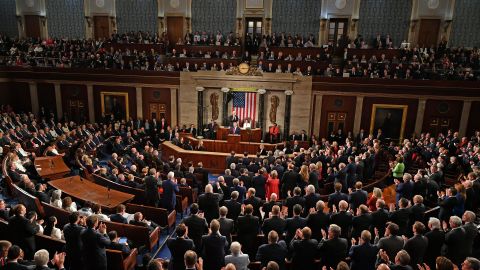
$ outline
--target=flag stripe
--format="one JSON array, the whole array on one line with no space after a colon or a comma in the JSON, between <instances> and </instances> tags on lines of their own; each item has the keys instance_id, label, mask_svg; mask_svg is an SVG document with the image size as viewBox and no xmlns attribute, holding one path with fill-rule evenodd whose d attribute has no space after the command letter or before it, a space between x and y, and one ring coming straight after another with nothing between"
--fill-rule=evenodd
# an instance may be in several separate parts
<instances>
[{"instance_id":1,"label":"flag stripe","mask_svg":"<svg viewBox=\"0 0 480 270\"><path fill-rule=\"evenodd\" d=\"M256 93L244 92L234 92L233 97L233 110L234 110L241 121L245 120L246 118L250 118L252 123L252 126L254 126L255 119L256 115Z\"/></svg>"}]
</instances>

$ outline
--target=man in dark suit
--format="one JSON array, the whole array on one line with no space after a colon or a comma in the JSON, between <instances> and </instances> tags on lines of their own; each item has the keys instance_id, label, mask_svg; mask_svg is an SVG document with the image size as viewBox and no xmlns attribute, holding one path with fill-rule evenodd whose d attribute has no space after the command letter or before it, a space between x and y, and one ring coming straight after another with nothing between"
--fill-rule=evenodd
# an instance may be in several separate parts
<instances>
[{"instance_id":1,"label":"man in dark suit","mask_svg":"<svg viewBox=\"0 0 480 270\"><path fill-rule=\"evenodd\" d=\"M117 232L113 230L107 233L110 240L110 246L109 244L106 248L113 250L121 251L122 252L124 256L128 256L130 254L130 250L131 251L129 246L128 243L119 243L120 237L119 237Z\"/></svg>"},{"instance_id":2,"label":"man in dark suit","mask_svg":"<svg viewBox=\"0 0 480 270\"><path fill-rule=\"evenodd\" d=\"M430 230L425 235L428 241L428 245L427 250L424 257L424 262L428 265L435 265L436 258L441 255L442 246L444 245L445 237L445 232L441 229L441 224L440 219L432 217L428 222L428 226Z\"/></svg>"},{"instance_id":3,"label":"man in dark suit","mask_svg":"<svg viewBox=\"0 0 480 270\"><path fill-rule=\"evenodd\" d=\"M231 127L235 126L234 125L234 124L238 124L236 125L238 126L239 117L236 115L236 111L234 110L232 110L232 114L233 115L229 116L229 122Z\"/></svg>"},{"instance_id":4,"label":"man in dark suit","mask_svg":"<svg viewBox=\"0 0 480 270\"><path fill-rule=\"evenodd\" d=\"M379 249L383 249L385 251L389 258L394 258L399 251L403 249L404 244L404 240L398 234L399 228L397 224L390 222L387 226L385 232L385 236L380 239L378 234L378 230L375 230L375 239L374 243L376 244Z\"/></svg>"},{"instance_id":5,"label":"man in dark suit","mask_svg":"<svg viewBox=\"0 0 480 270\"><path fill-rule=\"evenodd\" d=\"M375 229L378 230L379 235L383 236L385 233L385 228L387 223L389 219L389 214L387 210L385 208L385 204L384 200L378 199L376 203L376 206L377 210L371 213L372 221L370 229L370 231L373 235Z\"/></svg>"},{"instance_id":6,"label":"man in dark suit","mask_svg":"<svg viewBox=\"0 0 480 270\"><path fill-rule=\"evenodd\" d=\"M339 202L339 211L337 212L333 212L330 217L330 224L334 224L338 225L341 229L341 237L347 239L351 238L350 237L350 232L352 224L352 221L353 217L351 213L347 211L348 207L348 203L343 200Z\"/></svg>"},{"instance_id":7,"label":"man in dark suit","mask_svg":"<svg viewBox=\"0 0 480 270\"><path fill-rule=\"evenodd\" d=\"M343 193L342 192L342 185L340 182L336 182L334 185L334 193L330 194L328 198L328 206L330 210L332 213L334 205L338 210L339 204L339 202L343 200L346 201L350 200L349 199L347 194Z\"/></svg>"},{"instance_id":8,"label":"man in dark suit","mask_svg":"<svg viewBox=\"0 0 480 270\"><path fill-rule=\"evenodd\" d=\"M199 208L198 204L193 203L190 208L191 215L182 221L188 228L188 237L193 240L197 252L200 252L202 236L208 232L208 226L206 221L202 214L198 214Z\"/></svg>"},{"instance_id":9,"label":"man in dark suit","mask_svg":"<svg viewBox=\"0 0 480 270\"><path fill-rule=\"evenodd\" d=\"M269 217L269 213L271 212L273 207L276 205L280 207L281 210L282 204L282 203L278 201L277 202L278 196L278 195L274 193L272 193L269 198L268 202L264 203L262 207L262 209L264 213L264 218L268 218Z\"/></svg>"},{"instance_id":10,"label":"man in dark suit","mask_svg":"<svg viewBox=\"0 0 480 270\"><path fill-rule=\"evenodd\" d=\"M213 220L210 224L210 233L202 237L202 249L201 247L202 253L203 263L204 269L221 269L225 264L225 250L228 244L226 238L219 233L220 224L219 224L218 220Z\"/></svg>"},{"instance_id":11,"label":"man in dark suit","mask_svg":"<svg viewBox=\"0 0 480 270\"><path fill-rule=\"evenodd\" d=\"M179 191L178 185L177 184L177 180L175 179L174 172L169 172L167 176L167 179L162 182L163 194L162 199L162 203L163 207L167 209L169 213L170 212L175 209L176 201L176 195ZM151 170L156 170L152 168Z\"/></svg>"},{"instance_id":12,"label":"man in dark suit","mask_svg":"<svg viewBox=\"0 0 480 270\"><path fill-rule=\"evenodd\" d=\"M233 163L237 164L238 160L236 156L234 155L236 155L235 151L232 151L230 154L230 156L226 157L226 167L229 168L231 167L229 166ZM226 179L227 183L229 182Z\"/></svg>"},{"instance_id":13,"label":"man in dark suit","mask_svg":"<svg viewBox=\"0 0 480 270\"><path fill-rule=\"evenodd\" d=\"M128 223L127 219L122 215L124 214L126 209L125 205L121 204L119 206L118 204L116 211L118 213L112 214L109 217L112 222L114 222L126 224Z\"/></svg>"},{"instance_id":14,"label":"man in dark suit","mask_svg":"<svg viewBox=\"0 0 480 270\"><path fill-rule=\"evenodd\" d=\"M315 193L315 187L312 185L308 185L305 189L306 194L304 197L305 201L304 206L303 217L306 217L309 213L311 209L315 209L317 202L321 199L319 194Z\"/></svg>"},{"instance_id":15,"label":"man in dark suit","mask_svg":"<svg viewBox=\"0 0 480 270\"><path fill-rule=\"evenodd\" d=\"M158 185L157 180L158 182L156 170L155 168L151 168L149 172L149 175L144 179L145 187L145 193L146 201L147 205L157 207L160 199L159 197L158 190Z\"/></svg>"},{"instance_id":16,"label":"man in dark suit","mask_svg":"<svg viewBox=\"0 0 480 270\"><path fill-rule=\"evenodd\" d=\"M399 230L398 235L406 235L407 233L410 216L410 210L408 207L409 202L406 198L401 198L398 204L399 208L400 209L394 210L394 206L395 205L391 204L389 220L399 226Z\"/></svg>"},{"instance_id":17,"label":"man in dark suit","mask_svg":"<svg viewBox=\"0 0 480 270\"><path fill-rule=\"evenodd\" d=\"M425 229L424 223L418 221L414 223L412 230L413 230L414 236L409 239L405 241L404 248L409 254L411 258L410 263L411 268L415 268L417 264L422 265L424 262L424 257L426 253L428 246L428 239L424 236L422 234Z\"/></svg>"},{"instance_id":18,"label":"man in dark suit","mask_svg":"<svg viewBox=\"0 0 480 270\"><path fill-rule=\"evenodd\" d=\"M233 220L226 217L228 212L228 211L227 207L223 206L219 209L220 218L218 219L220 226L220 227L219 231L221 235L225 236L229 245L231 244L232 240L231 236L234 232L234 222Z\"/></svg>"},{"instance_id":19,"label":"man in dark suit","mask_svg":"<svg viewBox=\"0 0 480 270\"><path fill-rule=\"evenodd\" d=\"M229 134L233 134L240 135L240 128L238 127L237 122L233 122L233 126L230 129Z\"/></svg>"},{"instance_id":20,"label":"man in dark suit","mask_svg":"<svg viewBox=\"0 0 480 270\"><path fill-rule=\"evenodd\" d=\"M252 187L255 188L256 192L256 195L258 198L265 199L266 193L265 187L266 183L266 179L263 174L264 174L264 169L261 169L256 172L254 177L252 179Z\"/></svg>"},{"instance_id":21,"label":"man in dark suit","mask_svg":"<svg viewBox=\"0 0 480 270\"><path fill-rule=\"evenodd\" d=\"M466 238L466 245L468 249L467 253L469 257L470 256L474 256L472 253L475 240L479 240L476 238L479 237L479 233L477 227L474 223L476 219L476 216L474 212L470 211L465 211L465 212L462 217L464 224L462 227L465 231L467 237Z\"/></svg>"},{"instance_id":22,"label":"man in dark suit","mask_svg":"<svg viewBox=\"0 0 480 270\"><path fill-rule=\"evenodd\" d=\"M27 270L32 269L32 268L26 265L18 263L20 259L21 261L21 256L23 252L21 248L17 245L13 245L8 248L8 253L6 257L5 263L2 268L2 270Z\"/></svg>"},{"instance_id":23,"label":"man in dark suit","mask_svg":"<svg viewBox=\"0 0 480 270\"><path fill-rule=\"evenodd\" d=\"M257 191L253 188L249 188L246 194L246 198L243 203L244 205L248 205L249 204L253 206L253 215L259 218L259 222L260 221L262 220L262 216L260 210L260 209L263 205L263 203L261 199L255 196L256 192Z\"/></svg>"},{"instance_id":24,"label":"man in dark suit","mask_svg":"<svg viewBox=\"0 0 480 270\"><path fill-rule=\"evenodd\" d=\"M86 222L84 217L80 218L79 212L72 212L69 217L69 223L64 226L63 231L64 236L66 244L65 247L66 255L66 265L68 269L77 270L82 270L82 257L78 255L81 254L82 246L81 234L84 229L82 225Z\"/></svg>"},{"instance_id":25,"label":"man in dark suit","mask_svg":"<svg viewBox=\"0 0 480 270\"><path fill-rule=\"evenodd\" d=\"M286 200L285 203L285 205L288 209L288 217L292 217L293 215L293 210L294 206L298 204L299 205L302 207L302 210L305 206L305 199L302 195L301 197L301 190L299 187L295 187L293 191L294 196L292 197L289 196Z\"/></svg>"},{"instance_id":26,"label":"man in dark suit","mask_svg":"<svg viewBox=\"0 0 480 270\"><path fill-rule=\"evenodd\" d=\"M274 231L278 234L276 235L282 235L285 230L286 225L286 221L280 216L280 208L278 205L274 205L268 217L264 221L261 228L264 235L267 235L269 232Z\"/></svg>"},{"instance_id":27,"label":"man in dark suit","mask_svg":"<svg viewBox=\"0 0 480 270\"><path fill-rule=\"evenodd\" d=\"M323 230L323 238L320 242L318 246L318 250L321 255L321 259L324 266L335 268L339 262L345 259L347 255L348 243L346 239L341 237L342 230L339 226L335 224L331 224L328 230L328 239L326 234Z\"/></svg>"},{"instance_id":28,"label":"man in dark suit","mask_svg":"<svg viewBox=\"0 0 480 270\"><path fill-rule=\"evenodd\" d=\"M292 240L290 244L290 249L292 253L291 259L292 263L292 269L299 269L312 270L316 269L315 264L315 259L317 255L317 247L318 243L316 239L311 239L311 231L309 227L304 227L304 228L296 230L295 236Z\"/></svg>"},{"instance_id":29,"label":"man in dark suit","mask_svg":"<svg viewBox=\"0 0 480 270\"><path fill-rule=\"evenodd\" d=\"M4 200L2 199L0 199L0 218L5 220L9 220L10 216L10 210L7 206Z\"/></svg>"},{"instance_id":30,"label":"man in dark suit","mask_svg":"<svg viewBox=\"0 0 480 270\"><path fill-rule=\"evenodd\" d=\"M352 235L351 237L356 239L360 238L362 231L371 229L370 228L372 219L367 206L362 204L357 210L357 214L352 220Z\"/></svg>"},{"instance_id":31,"label":"man in dark suit","mask_svg":"<svg viewBox=\"0 0 480 270\"><path fill-rule=\"evenodd\" d=\"M457 205L458 201L455 195L456 195L457 191L454 187L451 187L446 189L446 194L439 193L438 205L440 206L439 219L442 221L449 221L450 216L454 215L453 214L453 208Z\"/></svg>"},{"instance_id":32,"label":"man in dark suit","mask_svg":"<svg viewBox=\"0 0 480 270\"><path fill-rule=\"evenodd\" d=\"M361 231L361 236L359 239L358 245L355 244L357 243L356 239L352 238L352 245L349 252L349 256L351 259L350 270L374 270L378 252L379 250L377 246L370 244L371 238L371 233L367 230Z\"/></svg>"},{"instance_id":33,"label":"man in dark suit","mask_svg":"<svg viewBox=\"0 0 480 270\"><path fill-rule=\"evenodd\" d=\"M171 254L171 258L169 264L172 264L171 266L169 265L169 269L174 270L181 270L185 269L184 260L184 254L189 250L194 250L195 248L193 240L187 238L188 232L188 227L183 224L179 224L176 229L176 238L169 238L167 241L167 246L169 249Z\"/></svg>"},{"instance_id":34,"label":"man in dark suit","mask_svg":"<svg viewBox=\"0 0 480 270\"><path fill-rule=\"evenodd\" d=\"M287 257L288 252L286 243L282 240L283 241L278 241L279 237L276 231L273 230L268 233L268 243L260 246L256 254L256 261L260 261L262 267L266 267L269 262L273 261L277 263L279 267L279 270L286 270L285 262L285 258Z\"/></svg>"},{"instance_id":35,"label":"man in dark suit","mask_svg":"<svg viewBox=\"0 0 480 270\"><path fill-rule=\"evenodd\" d=\"M85 269L106 270L107 266L106 247L108 247L111 242L106 233L107 232L105 223L100 223L97 215L93 215L88 217L86 222L87 228L81 232L82 248L83 264L85 267ZM98 226L98 232L96 229Z\"/></svg>"},{"instance_id":36,"label":"man in dark suit","mask_svg":"<svg viewBox=\"0 0 480 270\"><path fill-rule=\"evenodd\" d=\"M204 214L207 221L207 223L214 219L218 218L219 217L219 213L218 211L219 207L219 203L221 200L223 196L223 194L219 193L213 193L213 188L211 184L208 184L205 188L205 193L199 196L198 198L198 202L199 208ZM221 189L218 189L219 192L221 192Z\"/></svg>"},{"instance_id":37,"label":"man in dark suit","mask_svg":"<svg viewBox=\"0 0 480 270\"><path fill-rule=\"evenodd\" d=\"M301 180L300 174L294 171L294 164L289 162L288 166L288 170L284 173L282 178L281 181L281 198L286 199L288 196L289 191L292 192L293 190Z\"/></svg>"},{"instance_id":38,"label":"man in dark suit","mask_svg":"<svg viewBox=\"0 0 480 270\"><path fill-rule=\"evenodd\" d=\"M462 222L460 218L456 216L451 216L449 222L451 230L446 233L444 246L442 251L442 255L447 257L447 258L451 259L454 264L459 265L462 263L467 256L468 248L466 245L467 242L466 237L466 233L464 228L462 228Z\"/></svg>"},{"instance_id":39,"label":"man in dark suit","mask_svg":"<svg viewBox=\"0 0 480 270\"><path fill-rule=\"evenodd\" d=\"M296 204L293 208L293 217L286 220L286 227L285 225L286 234L285 238L287 243L291 243L290 242L294 237L297 230L297 229L301 229L305 227L307 223L306 219L301 217L300 215L303 209L299 204Z\"/></svg>"},{"instance_id":40,"label":"man in dark suit","mask_svg":"<svg viewBox=\"0 0 480 270\"><path fill-rule=\"evenodd\" d=\"M253 206L249 204L245 206L244 211L244 215L239 217L237 221L237 233L239 241L243 248L243 251L247 254L249 254L250 260L254 260L256 250L255 248L256 238L258 233L259 225L259 218L253 215Z\"/></svg>"},{"instance_id":41,"label":"man in dark suit","mask_svg":"<svg viewBox=\"0 0 480 270\"><path fill-rule=\"evenodd\" d=\"M356 212L357 208L362 204L366 205L367 201L368 195L366 191L362 190L362 182L359 181L355 183L355 190L350 193L349 196L349 201L351 209L355 212Z\"/></svg>"},{"instance_id":42,"label":"man in dark suit","mask_svg":"<svg viewBox=\"0 0 480 270\"><path fill-rule=\"evenodd\" d=\"M325 203L321 200L316 203L315 211L311 210L307 218L307 226L311 228L312 232L312 238L316 239L318 241L322 239L322 235L321 230L327 230L329 223L330 218L329 214L324 213Z\"/></svg>"},{"instance_id":43,"label":"man in dark suit","mask_svg":"<svg viewBox=\"0 0 480 270\"><path fill-rule=\"evenodd\" d=\"M26 215L26 210L25 206L21 204L17 204L13 211L14 215L9 220L8 225L9 233L11 237L13 243L21 247L24 252L24 258L29 260L33 259L33 257L35 250L35 242L34 235L38 232L38 228L36 225L36 215L32 215L32 219L28 219L24 216Z\"/></svg>"},{"instance_id":44,"label":"man in dark suit","mask_svg":"<svg viewBox=\"0 0 480 270\"><path fill-rule=\"evenodd\" d=\"M228 210L227 215L226 217L235 221L235 223L237 219L240 214L242 205L241 203L237 201L239 194L237 191L233 191L230 196L230 200L225 200L224 202L224 206L227 207Z\"/></svg>"}]
</instances>

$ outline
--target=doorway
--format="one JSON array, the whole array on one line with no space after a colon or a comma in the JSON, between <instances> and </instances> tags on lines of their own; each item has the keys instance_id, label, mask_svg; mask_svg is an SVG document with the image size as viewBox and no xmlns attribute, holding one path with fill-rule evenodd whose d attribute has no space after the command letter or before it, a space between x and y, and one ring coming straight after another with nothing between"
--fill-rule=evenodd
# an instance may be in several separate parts
<instances>
[{"instance_id":1,"label":"doorway","mask_svg":"<svg viewBox=\"0 0 480 270\"><path fill-rule=\"evenodd\" d=\"M245 19L245 48L251 53L256 53L262 39L263 27L263 18L259 17L248 17L246 18Z\"/></svg>"},{"instance_id":2,"label":"doorway","mask_svg":"<svg viewBox=\"0 0 480 270\"><path fill-rule=\"evenodd\" d=\"M423 47L427 47L436 46L438 42L438 37L440 25L440 19L422 19L421 18L417 44Z\"/></svg>"},{"instance_id":3,"label":"doorway","mask_svg":"<svg viewBox=\"0 0 480 270\"><path fill-rule=\"evenodd\" d=\"M110 37L109 24L109 17L107 16L94 16L94 35L95 39L105 39Z\"/></svg>"},{"instance_id":4,"label":"doorway","mask_svg":"<svg viewBox=\"0 0 480 270\"><path fill-rule=\"evenodd\" d=\"M183 42L184 32L183 34L184 28L184 17L178 16L168 16L167 19L167 35L170 45L173 46L177 43L180 38Z\"/></svg>"}]
</instances>

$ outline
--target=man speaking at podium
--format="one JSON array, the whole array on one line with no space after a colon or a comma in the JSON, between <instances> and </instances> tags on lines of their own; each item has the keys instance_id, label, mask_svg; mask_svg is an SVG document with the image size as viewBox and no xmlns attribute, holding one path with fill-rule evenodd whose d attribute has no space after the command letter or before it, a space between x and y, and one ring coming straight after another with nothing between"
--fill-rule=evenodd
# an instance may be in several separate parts
<instances>
[{"instance_id":1,"label":"man speaking at podium","mask_svg":"<svg viewBox=\"0 0 480 270\"><path fill-rule=\"evenodd\" d=\"M230 129L230 130L229 134L235 134L239 135L240 133L240 128L238 126L238 122L233 122L233 126Z\"/></svg>"}]
</instances>

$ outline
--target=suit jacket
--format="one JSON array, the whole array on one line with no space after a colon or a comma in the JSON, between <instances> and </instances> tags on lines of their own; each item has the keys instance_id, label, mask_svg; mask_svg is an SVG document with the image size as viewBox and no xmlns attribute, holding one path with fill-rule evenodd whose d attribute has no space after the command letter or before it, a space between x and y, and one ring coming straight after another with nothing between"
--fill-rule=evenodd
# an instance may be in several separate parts
<instances>
[{"instance_id":1,"label":"suit jacket","mask_svg":"<svg viewBox=\"0 0 480 270\"><path fill-rule=\"evenodd\" d=\"M194 250L195 248L193 240L178 237L176 238L171 238L167 240L167 245L170 251L171 255L170 264L169 262L168 269L171 270L181 270L185 269L184 256L185 252L189 250Z\"/></svg>"},{"instance_id":2,"label":"suit jacket","mask_svg":"<svg viewBox=\"0 0 480 270\"><path fill-rule=\"evenodd\" d=\"M288 252L286 244L284 241L279 241L278 243L268 244L264 244L259 247L256 256L256 261L260 261L262 267L266 267L269 261L275 261L279 266L279 270L286 270L285 262L285 258L287 257Z\"/></svg>"},{"instance_id":3,"label":"suit jacket","mask_svg":"<svg viewBox=\"0 0 480 270\"><path fill-rule=\"evenodd\" d=\"M293 215L293 207L297 204L298 204L304 208L305 208L305 201L306 201L304 197L300 196L294 196L286 199L285 204L286 207L288 207L288 217L292 217ZM305 211L307 209L304 209L304 210Z\"/></svg>"},{"instance_id":4,"label":"suit jacket","mask_svg":"<svg viewBox=\"0 0 480 270\"><path fill-rule=\"evenodd\" d=\"M424 235L428 240L428 247L424 256L424 261L429 265L435 265L435 261L437 257L441 255L442 246L444 245L445 239L445 232L439 229L435 229L428 232Z\"/></svg>"},{"instance_id":5,"label":"suit jacket","mask_svg":"<svg viewBox=\"0 0 480 270\"><path fill-rule=\"evenodd\" d=\"M34 235L38 232L38 228L27 219L24 217L15 215L9 219L8 227L12 242L20 246L23 250L25 254L25 259L33 259L34 252L36 251L35 246L35 242Z\"/></svg>"},{"instance_id":6,"label":"suit jacket","mask_svg":"<svg viewBox=\"0 0 480 270\"><path fill-rule=\"evenodd\" d=\"M167 209L169 212L175 209L176 201L176 195L179 191L178 185L176 184L172 181L168 179L162 182L163 194L162 199L163 207Z\"/></svg>"},{"instance_id":7,"label":"suit jacket","mask_svg":"<svg viewBox=\"0 0 480 270\"><path fill-rule=\"evenodd\" d=\"M456 197L452 196L451 196L444 199L443 200L439 198L438 203L440 207L439 218L441 221L447 221L447 223L449 219L453 214L453 208L457 205L458 201Z\"/></svg>"},{"instance_id":8,"label":"suit jacket","mask_svg":"<svg viewBox=\"0 0 480 270\"><path fill-rule=\"evenodd\" d=\"M159 201L158 187L157 180L154 176L148 175L150 176L145 177L144 181L145 183L145 191L146 201L148 205L153 206L157 206Z\"/></svg>"},{"instance_id":9,"label":"suit jacket","mask_svg":"<svg viewBox=\"0 0 480 270\"><path fill-rule=\"evenodd\" d=\"M410 215L410 209L406 208L402 208L404 209L399 209L395 211L390 214L390 221L395 223L399 226L399 230L398 235L406 235L408 227Z\"/></svg>"},{"instance_id":10,"label":"suit jacket","mask_svg":"<svg viewBox=\"0 0 480 270\"><path fill-rule=\"evenodd\" d=\"M17 262L8 262L3 266L2 270L27 270L31 269L31 268L21 264Z\"/></svg>"},{"instance_id":11,"label":"suit jacket","mask_svg":"<svg viewBox=\"0 0 480 270\"><path fill-rule=\"evenodd\" d=\"M355 212L358 207L362 204L364 204L366 205L368 197L368 195L366 191L362 190L356 190L350 194L349 197L349 202L351 207L354 211Z\"/></svg>"},{"instance_id":12,"label":"suit jacket","mask_svg":"<svg viewBox=\"0 0 480 270\"><path fill-rule=\"evenodd\" d=\"M206 221L205 218L202 218L196 215L191 215L183 220L183 223L189 228L188 231L188 237L193 240L197 252L200 252L202 236L208 232L208 226Z\"/></svg>"},{"instance_id":13,"label":"suit jacket","mask_svg":"<svg viewBox=\"0 0 480 270\"><path fill-rule=\"evenodd\" d=\"M107 235L103 235L99 233L91 228L87 228L81 232L82 248L82 254L84 261L85 269L107 269L106 247L110 245L111 241L109 239Z\"/></svg>"},{"instance_id":14,"label":"suit jacket","mask_svg":"<svg viewBox=\"0 0 480 270\"><path fill-rule=\"evenodd\" d=\"M287 198L288 196L287 192L289 191L289 190L293 192L293 190L298 184L301 180L301 175L296 172L293 171L293 170L289 170L284 173L282 178L281 181L281 198Z\"/></svg>"},{"instance_id":15,"label":"suit jacket","mask_svg":"<svg viewBox=\"0 0 480 270\"><path fill-rule=\"evenodd\" d=\"M202 255L204 262L204 269L219 270L225 265L225 247L227 246L227 242L225 237L218 234L212 234L210 235L206 235L202 237Z\"/></svg>"},{"instance_id":16,"label":"suit jacket","mask_svg":"<svg viewBox=\"0 0 480 270\"><path fill-rule=\"evenodd\" d=\"M379 251L378 247L369 243L365 243L361 245L355 245L350 248L349 255L351 259L350 270L375 270L375 266L378 252Z\"/></svg>"},{"instance_id":17,"label":"suit jacket","mask_svg":"<svg viewBox=\"0 0 480 270\"><path fill-rule=\"evenodd\" d=\"M334 205L335 205L338 210L338 205L341 200L349 201L349 198L347 194L340 192L335 192L331 194L330 194L328 198L328 206L331 210L332 209Z\"/></svg>"},{"instance_id":18,"label":"suit jacket","mask_svg":"<svg viewBox=\"0 0 480 270\"><path fill-rule=\"evenodd\" d=\"M285 226L286 234L286 242L290 242L294 237L297 229L301 229L305 227L307 225L307 221L306 219L299 216L294 216L294 217L286 219L286 228Z\"/></svg>"},{"instance_id":19,"label":"suit jacket","mask_svg":"<svg viewBox=\"0 0 480 270\"><path fill-rule=\"evenodd\" d=\"M335 213L330 216L330 224L335 224L341 227L341 237L343 238L350 239L350 230L352 225L352 221L353 217L349 212L345 211L341 211L336 213Z\"/></svg>"},{"instance_id":20,"label":"suit jacket","mask_svg":"<svg viewBox=\"0 0 480 270\"><path fill-rule=\"evenodd\" d=\"M202 210L207 221L207 223L210 223L210 221L219 217L218 209L219 207L219 202L221 198L220 194L210 193L205 193L201 195L198 198L199 209Z\"/></svg>"},{"instance_id":21,"label":"suit jacket","mask_svg":"<svg viewBox=\"0 0 480 270\"><path fill-rule=\"evenodd\" d=\"M468 250L465 230L461 227L453 229L447 233L446 233L445 237L444 250L441 254L451 259L453 263L459 265L466 258Z\"/></svg>"},{"instance_id":22,"label":"suit jacket","mask_svg":"<svg viewBox=\"0 0 480 270\"><path fill-rule=\"evenodd\" d=\"M378 240L378 243L376 242L378 248L381 249L385 250L385 251L389 257L390 258L395 258L395 257L398 252L399 251L403 249L404 243L404 242L402 238L403 237L390 235L382 238Z\"/></svg>"},{"instance_id":23,"label":"suit jacket","mask_svg":"<svg viewBox=\"0 0 480 270\"><path fill-rule=\"evenodd\" d=\"M255 216L251 215L247 215L238 217L237 222L237 234L239 241L243 248L243 252L248 254L253 259L256 251L255 247L256 239L258 233L259 227L259 218Z\"/></svg>"},{"instance_id":24,"label":"suit jacket","mask_svg":"<svg viewBox=\"0 0 480 270\"><path fill-rule=\"evenodd\" d=\"M325 239L320 242L318 246L319 252L320 252L322 261L325 266L335 268L339 262L345 259L347 255L348 243L345 238L334 238L326 240Z\"/></svg>"},{"instance_id":25,"label":"suit jacket","mask_svg":"<svg viewBox=\"0 0 480 270\"><path fill-rule=\"evenodd\" d=\"M234 222L232 219L220 217L218 220L220 224L220 228L219 231L221 235L225 236L229 244L232 242L232 238L231 237L232 233L234 233Z\"/></svg>"},{"instance_id":26,"label":"suit jacket","mask_svg":"<svg viewBox=\"0 0 480 270\"><path fill-rule=\"evenodd\" d=\"M261 231L262 229L263 234L267 236L269 232L273 230L277 232L277 234L281 236L285 230L286 226L286 220L278 216L273 216L270 218L266 218L263 223L262 226Z\"/></svg>"},{"instance_id":27,"label":"suit jacket","mask_svg":"<svg viewBox=\"0 0 480 270\"><path fill-rule=\"evenodd\" d=\"M360 237L362 231L365 230L369 230L372 223L372 218L370 213L365 213L367 214L362 214L358 216L353 217L352 220L352 238L356 239Z\"/></svg>"},{"instance_id":28,"label":"suit jacket","mask_svg":"<svg viewBox=\"0 0 480 270\"><path fill-rule=\"evenodd\" d=\"M235 221L236 221L241 211L241 203L240 203L235 200L227 200L225 201L224 202L224 206L226 206L228 210L227 216L226 217Z\"/></svg>"},{"instance_id":29,"label":"suit jacket","mask_svg":"<svg viewBox=\"0 0 480 270\"><path fill-rule=\"evenodd\" d=\"M282 204L283 203L276 201L270 201L265 203L264 203L262 207L263 212L265 213L264 217L265 219L269 217L269 213L270 213L273 207L274 206L276 205L280 207L281 210Z\"/></svg>"},{"instance_id":30,"label":"suit jacket","mask_svg":"<svg viewBox=\"0 0 480 270\"><path fill-rule=\"evenodd\" d=\"M262 200L257 197L254 197L252 196L247 199L244 200L243 204L246 205L251 204L253 207L253 215L257 216L261 222L262 218L260 210L260 209L263 205Z\"/></svg>"},{"instance_id":31,"label":"suit jacket","mask_svg":"<svg viewBox=\"0 0 480 270\"><path fill-rule=\"evenodd\" d=\"M292 254L292 269L300 269L311 270L316 269L315 264L315 259L317 255L317 248L318 242L314 239L306 239L302 240L292 240L290 246Z\"/></svg>"},{"instance_id":32,"label":"suit jacket","mask_svg":"<svg viewBox=\"0 0 480 270\"><path fill-rule=\"evenodd\" d=\"M374 234L374 228L377 228L379 232L380 237L384 236L386 224L389 220L389 214L387 210L383 209L377 209L377 210L371 213L372 221L370 230L373 236Z\"/></svg>"},{"instance_id":33,"label":"suit jacket","mask_svg":"<svg viewBox=\"0 0 480 270\"><path fill-rule=\"evenodd\" d=\"M410 256L410 265L415 268L417 264L423 264L426 251L428 247L428 240L425 236L421 235L414 235L414 236L407 240L404 245L404 249L407 251Z\"/></svg>"},{"instance_id":34,"label":"suit jacket","mask_svg":"<svg viewBox=\"0 0 480 270\"><path fill-rule=\"evenodd\" d=\"M315 208L316 207L316 203L321 199L320 195L316 193L312 193L304 196L305 200L303 215L305 217L307 216L311 208Z\"/></svg>"},{"instance_id":35,"label":"suit jacket","mask_svg":"<svg viewBox=\"0 0 480 270\"><path fill-rule=\"evenodd\" d=\"M256 192L256 196L263 199L266 195L265 185L266 183L266 178L262 175L257 175L253 177L252 182L252 187L255 188Z\"/></svg>"},{"instance_id":36,"label":"suit jacket","mask_svg":"<svg viewBox=\"0 0 480 270\"><path fill-rule=\"evenodd\" d=\"M462 226L465 231L466 235L466 239L465 243L466 245L468 257L472 255L472 251L475 239L476 239L479 233L477 227L472 223L466 223Z\"/></svg>"},{"instance_id":37,"label":"suit jacket","mask_svg":"<svg viewBox=\"0 0 480 270\"><path fill-rule=\"evenodd\" d=\"M312 213L308 215L307 220L307 225L312 231L312 236L311 238L315 239L318 241L320 241L322 237L321 229L324 229L326 232L329 225L330 217L329 215L322 212L315 212L317 213Z\"/></svg>"},{"instance_id":38,"label":"suit jacket","mask_svg":"<svg viewBox=\"0 0 480 270\"><path fill-rule=\"evenodd\" d=\"M128 223L126 218L124 217L120 214L116 213L117 214L113 214L109 216L110 220L113 222L121 223L126 224Z\"/></svg>"}]
</instances>

